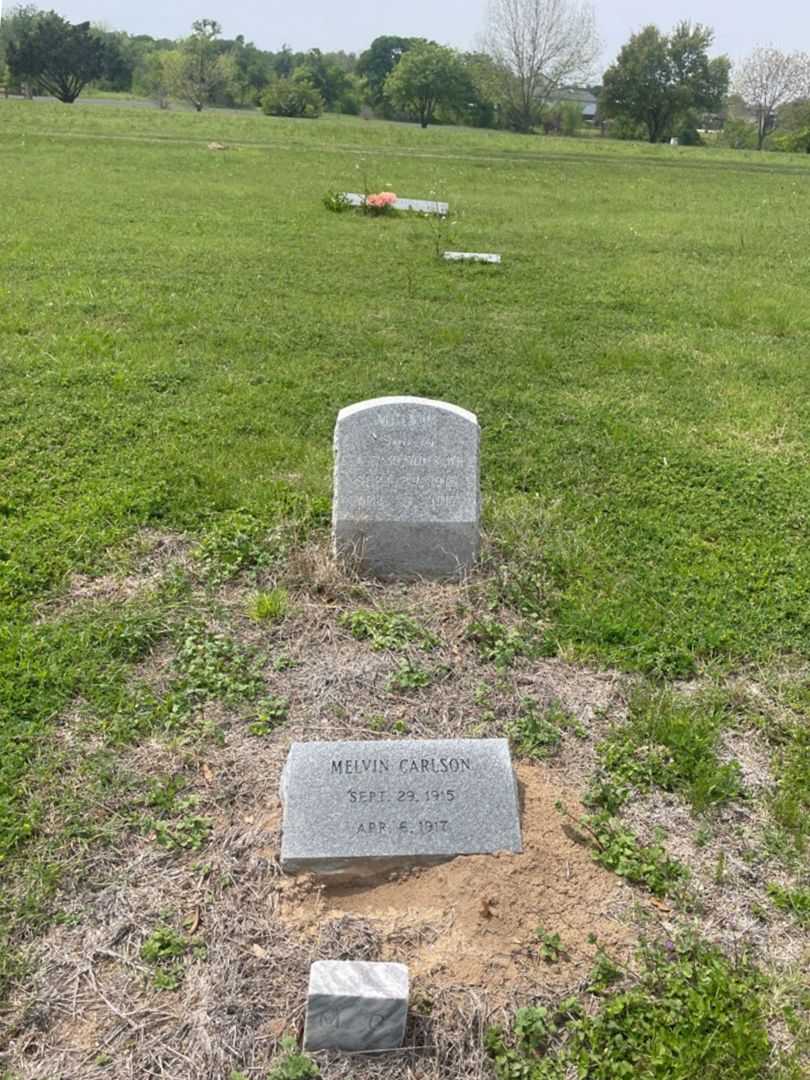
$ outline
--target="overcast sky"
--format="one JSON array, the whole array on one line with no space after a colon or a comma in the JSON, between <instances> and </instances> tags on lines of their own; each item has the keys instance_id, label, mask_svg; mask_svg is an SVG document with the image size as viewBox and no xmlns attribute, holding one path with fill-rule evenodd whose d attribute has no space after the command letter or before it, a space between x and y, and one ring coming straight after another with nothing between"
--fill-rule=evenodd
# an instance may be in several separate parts
<instances>
[{"instance_id":1,"label":"overcast sky","mask_svg":"<svg viewBox=\"0 0 810 1080\"><path fill-rule=\"evenodd\" d=\"M387 34L425 37L462 48L473 48L484 24L486 0L333 0L173 0L38 0L37 7L54 8L72 21L98 21L111 28L172 38L185 34L196 17L212 17L221 22L226 38L242 34L261 48L276 50L285 42L297 51L315 47L361 52L376 35ZM751 0L657 0L656 4L637 0L596 0L595 8L603 42L602 68L608 65L632 32L652 21L665 30L684 17L714 27L716 50L737 58L746 54L754 45L771 43L786 50L810 50L810 3L806 0L773 0L764 6ZM0 0L7 11L14 0Z\"/></svg>"}]
</instances>

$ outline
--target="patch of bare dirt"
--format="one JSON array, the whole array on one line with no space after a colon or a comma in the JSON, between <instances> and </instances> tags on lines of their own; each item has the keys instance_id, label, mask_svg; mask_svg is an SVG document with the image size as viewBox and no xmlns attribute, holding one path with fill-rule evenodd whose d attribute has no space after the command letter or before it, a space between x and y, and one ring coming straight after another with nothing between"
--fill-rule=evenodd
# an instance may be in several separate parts
<instances>
[{"instance_id":1,"label":"patch of bare dirt","mask_svg":"<svg viewBox=\"0 0 810 1080\"><path fill-rule=\"evenodd\" d=\"M313 938L325 922L345 915L362 917L376 927L386 947L384 958L402 960L423 988L463 986L482 991L492 1003L503 1004L516 990L532 996L539 984L556 992L577 988L585 981L597 951L590 935L613 954L624 958L636 937L622 921L633 894L616 876L595 865L589 851L566 831L554 804L559 800L578 806L578 794L559 782L545 766L523 764L518 771L523 797L522 828L524 851L522 855L468 856L438 866L415 869L380 884L324 886L312 881L307 889L295 883L281 893L280 914L286 923ZM560 936L562 953L557 963L540 960L537 929Z\"/></svg>"},{"instance_id":2,"label":"patch of bare dirt","mask_svg":"<svg viewBox=\"0 0 810 1080\"><path fill-rule=\"evenodd\" d=\"M197 798L192 812L211 819L212 834L201 852L165 851L146 824L123 838L118 849L95 852L81 874L66 883L60 901L65 921L36 942L29 953L35 976L17 990L7 1060L20 1080L171 1076L175 1080L229 1080L232 1069L263 1080L283 1033L301 1031L310 963L319 958L401 958L411 965L415 989L406 1051L381 1058L318 1057L325 1079L480 1080L491 1075L483 1044L485 1029L517 1007L582 985L594 953L589 933L623 956L635 934L625 921L633 891L591 862L590 853L567 835L553 805L558 797L575 806L579 790L556 765L522 766L525 854L515 857L468 857L362 890L328 893L310 880L285 878L277 865L281 819L278 791L280 772L292 739L391 736L398 730L428 737L498 733L527 693L543 701L560 700L587 725L621 700L617 679L549 660L497 675L465 639L452 588L385 594L386 607L407 607L441 637L436 653L413 653L419 663L444 664L450 673L422 692L394 692L386 684L402 658L356 641L337 622L342 606L301 589L291 596L293 615L278 627L255 623L244 614L249 590L225 589L215 625L267 653L267 691L290 700L289 720L267 738L249 734L250 715L237 715L214 703L199 712L196 731L208 723L222 730L221 743L188 732L173 739L153 738L121 754L121 768L147 786L160 777L183 776L183 795ZM185 957L183 982L176 992L158 992L139 950L159 925L169 925L205 945L206 958ZM560 934L563 954L557 965L540 960L534 930ZM164 649L155 655L151 681L160 686L171 658ZM279 672L272 661L281 652L298 665ZM573 737L572 755L583 754L587 742ZM79 753L80 734L70 744Z\"/></svg>"},{"instance_id":3,"label":"patch of bare dirt","mask_svg":"<svg viewBox=\"0 0 810 1080\"><path fill-rule=\"evenodd\" d=\"M92 883L76 880L64 898L65 922L44 935L32 956L39 971L29 987L18 995L8 1059L20 1080L171 1076L177 1080L226 1080L236 1067L250 1077L264 1077L281 1034L301 1032L309 966L316 959L399 959L409 964L413 980L413 1006L407 1049L398 1055L352 1059L323 1057L323 1077L434 1079L451 1076L478 1080L489 1075L482 1043L486 1025L502 1019L513 1007L582 988L595 952L590 933L619 958L627 956L636 935L627 920L633 894L619 879L593 865L589 852L566 833L553 802L577 797L544 766L521 766L524 855L465 857L373 885L327 889L312 879L284 877L278 867L281 816L276 791L285 743L253 748L248 759L233 732L226 746L215 752L150 744L136 751L128 765L157 775L180 765L194 781L201 808L216 823L210 843L200 854L163 851L150 834L134 835L93 870ZM205 958L185 958L183 982L176 992L158 992L152 985L153 971L140 955L141 945L158 925L170 925L206 947ZM538 927L560 935L563 952L557 964L542 961L534 934Z\"/></svg>"}]
</instances>

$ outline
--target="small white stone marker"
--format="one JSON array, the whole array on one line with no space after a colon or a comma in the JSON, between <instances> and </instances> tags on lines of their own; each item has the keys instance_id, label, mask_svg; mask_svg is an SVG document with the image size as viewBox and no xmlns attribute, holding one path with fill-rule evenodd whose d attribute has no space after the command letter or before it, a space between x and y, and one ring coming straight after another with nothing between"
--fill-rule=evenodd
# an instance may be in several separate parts
<instances>
[{"instance_id":1,"label":"small white stone marker","mask_svg":"<svg viewBox=\"0 0 810 1080\"><path fill-rule=\"evenodd\" d=\"M465 261L496 264L500 264L502 259L500 254L490 253L464 252L452 251L444 251L443 258L448 261Z\"/></svg>"},{"instance_id":2,"label":"small white stone marker","mask_svg":"<svg viewBox=\"0 0 810 1080\"><path fill-rule=\"evenodd\" d=\"M447 216L450 207L447 203L434 200L424 200L405 198L398 198L392 205L394 209L412 211L429 214L435 214L439 216ZM361 207L365 206L366 198L363 194L346 192L341 194L350 206Z\"/></svg>"},{"instance_id":3,"label":"small white stone marker","mask_svg":"<svg viewBox=\"0 0 810 1080\"><path fill-rule=\"evenodd\" d=\"M393 1050L402 1046L407 1020L409 989L408 968L403 964L354 961L317 961L311 965L303 1045L307 1051L332 1050L355 1052Z\"/></svg>"}]
</instances>

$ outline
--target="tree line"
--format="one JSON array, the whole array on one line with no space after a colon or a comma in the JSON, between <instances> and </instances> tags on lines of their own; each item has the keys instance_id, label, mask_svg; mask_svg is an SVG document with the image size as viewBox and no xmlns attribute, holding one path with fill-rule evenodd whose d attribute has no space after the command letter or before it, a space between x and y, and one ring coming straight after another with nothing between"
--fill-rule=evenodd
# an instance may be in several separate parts
<instances>
[{"instance_id":1,"label":"tree line","mask_svg":"<svg viewBox=\"0 0 810 1080\"><path fill-rule=\"evenodd\" d=\"M46 93L71 104L88 84L101 91L124 92L152 98L165 108L173 97L200 109L215 106L245 107L261 105L277 115L314 116L325 110L356 115L367 109L388 118L417 119L425 125L441 120L485 126L499 126L498 103L494 91L494 62L486 54L462 53L426 39L391 35L379 37L361 54L312 50L297 53L284 44L278 51L263 50L241 36L227 40L215 19L195 20L188 35L176 41L107 30L87 23L72 24L58 14L28 5L15 7L0 24L0 84L17 91Z\"/></svg>"},{"instance_id":2,"label":"tree line","mask_svg":"<svg viewBox=\"0 0 810 1080\"><path fill-rule=\"evenodd\" d=\"M323 110L432 124L450 122L529 133L540 130L574 134L583 125L582 106L568 90L583 87L598 101L597 125L617 137L699 142L705 128L722 129L722 140L731 145L810 151L810 61L805 53L759 47L733 69L727 56L710 56L714 32L704 25L681 22L667 34L652 24L632 35L596 86L592 81L600 46L593 9L585 0L489 0L484 49L466 53L424 38L383 35L359 53L261 49L241 36L227 40L216 20L197 19L188 35L176 41L111 31L85 23L72 24L55 12L19 5L0 23L0 84L29 93L37 89L70 104L89 83L101 91L127 92L152 98L163 107L176 98L199 110L210 106L261 107L270 115L316 118Z\"/></svg>"}]
</instances>

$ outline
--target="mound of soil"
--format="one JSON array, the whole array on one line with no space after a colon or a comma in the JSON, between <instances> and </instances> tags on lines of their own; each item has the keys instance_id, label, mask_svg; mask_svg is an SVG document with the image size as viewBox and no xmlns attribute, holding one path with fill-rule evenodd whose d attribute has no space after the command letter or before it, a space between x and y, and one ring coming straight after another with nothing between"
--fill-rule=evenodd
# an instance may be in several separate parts
<instances>
[{"instance_id":1,"label":"mound of soil","mask_svg":"<svg viewBox=\"0 0 810 1080\"><path fill-rule=\"evenodd\" d=\"M311 878L282 881L279 916L299 933L316 938L325 923L351 915L369 921L383 944L383 959L397 959L410 965L411 977L427 986L462 986L484 990L496 1000L540 983L554 991L586 980L599 945L623 960L633 946L634 934L620 921L633 895L619 878L596 865L586 845L554 807L559 800L576 813L581 809L576 793L560 784L545 766L523 764L518 769L523 804L522 827L524 850L522 854L466 856L438 866L417 868L376 883L326 885ZM561 955L554 963L542 960L537 931L560 935Z\"/></svg>"}]
</instances>

